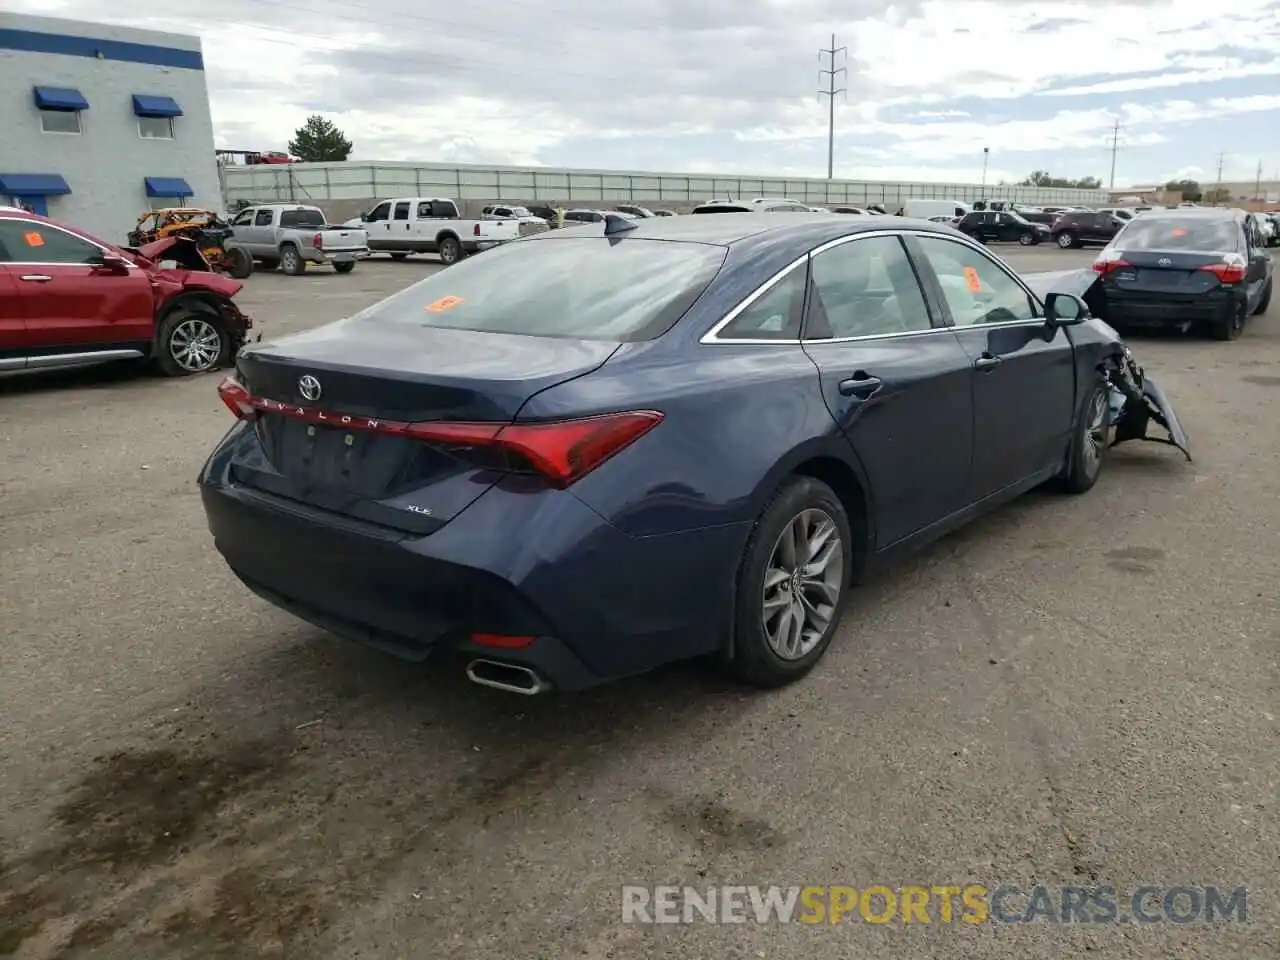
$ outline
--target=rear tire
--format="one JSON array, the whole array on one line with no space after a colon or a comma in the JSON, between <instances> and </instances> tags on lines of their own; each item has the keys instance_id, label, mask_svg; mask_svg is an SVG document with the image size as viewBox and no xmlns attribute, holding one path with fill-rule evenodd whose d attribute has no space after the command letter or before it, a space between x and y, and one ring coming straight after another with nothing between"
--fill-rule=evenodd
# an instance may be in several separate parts
<instances>
[{"instance_id":1,"label":"rear tire","mask_svg":"<svg viewBox=\"0 0 1280 960\"><path fill-rule=\"evenodd\" d=\"M193 306L177 306L164 317L157 332L155 348L155 362L164 376L181 377L205 372L229 364L232 352L232 340L215 310Z\"/></svg>"},{"instance_id":2,"label":"rear tire","mask_svg":"<svg viewBox=\"0 0 1280 960\"><path fill-rule=\"evenodd\" d=\"M251 255L244 249L240 247L230 247L226 252L227 272L234 279L246 279L253 273L254 263Z\"/></svg>"},{"instance_id":3,"label":"rear tire","mask_svg":"<svg viewBox=\"0 0 1280 960\"><path fill-rule=\"evenodd\" d=\"M1268 308L1272 294L1273 280L1268 280L1259 303L1252 313L1256 316L1263 314Z\"/></svg>"},{"instance_id":4,"label":"rear tire","mask_svg":"<svg viewBox=\"0 0 1280 960\"><path fill-rule=\"evenodd\" d=\"M281 259L281 268L286 275L293 276L299 276L304 274L306 270L306 263L302 258L297 247L292 244L286 244L280 249Z\"/></svg>"},{"instance_id":5,"label":"rear tire","mask_svg":"<svg viewBox=\"0 0 1280 960\"><path fill-rule=\"evenodd\" d=\"M356 263L355 261L347 261L345 262L338 262L333 264L333 267L336 273L345 274L351 273L355 269Z\"/></svg>"},{"instance_id":6,"label":"rear tire","mask_svg":"<svg viewBox=\"0 0 1280 960\"><path fill-rule=\"evenodd\" d=\"M848 596L853 561L851 529L845 509L833 490L817 479L800 476L790 478L767 504L747 544L737 581L733 655L725 668L740 681L763 688L781 687L804 677L823 656L837 628Z\"/></svg>"},{"instance_id":7,"label":"rear tire","mask_svg":"<svg viewBox=\"0 0 1280 960\"><path fill-rule=\"evenodd\" d=\"M1217 322L1210 328L1213 338L1222 341L1235 341L1242 335L1248 310L1246 301L1241 301L1239 307L1226 319Z\"/></svg>"},{"instance_id":8,"label":"rear tire","mask_svg":"<svg viewBox=\"0 0 1280 960\"><path fill-rule=\"evenodd\" d=\"M1089 491L1096 483L1108 459L1111 434L1110 419L1110 387L1100 379L1095 385L1082 406L1074 432L1067 465L1057 479L1057 485L1063 492L1078 495Z\"/></svg>"},{"instance_id":9,"label":"rear tire","mask_svg":"<svg viewBox=\"0 0 1280 960\"><path fill-rule=\"evenodd\" d=\"M460 242L455 237L446 237L438 244L438 254L440 261L446 265L452 265L458 262L462 257L462 250Z\"/></svg>"}]
</instances>

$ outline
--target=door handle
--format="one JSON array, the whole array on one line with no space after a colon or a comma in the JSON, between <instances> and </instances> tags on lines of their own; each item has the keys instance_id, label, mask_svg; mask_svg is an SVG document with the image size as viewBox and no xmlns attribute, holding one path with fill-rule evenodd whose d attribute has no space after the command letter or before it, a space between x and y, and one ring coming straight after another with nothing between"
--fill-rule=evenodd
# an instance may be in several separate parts
<instances>
[{"instance_id":1,"label":"door handle","mask_svg":"<svg viewBox=\"0 0 1280 960\"><path fill-rule=\"evenodd\" d=\"M855 396L865 400L883 384L879 378L868 376L860 371L853 377L841 381L838 388L841 396Z\"/></svg>"},{"instance_id":2,"label":"door handle","mask_svg":"<svg viewBox=\"0 0 1280 960\"><path fill-rule=\"evenodd\" d=\"M25 275L21 276L21 280L31 282L46 282L51 281L54 277L47 275L40 275L33 274L29 275Z\"/></svg>"},{"instance_id":3,"label":"door handle","mask_svg":"<svg viewBox=\"0 0 1280 960\"><path fill-rule=\"evenodd\" d=\"M987 353L983 353L973 364L977 370L984 372L990 372L1002 362L1002 358Z\"/></svg>"}]
</instances>

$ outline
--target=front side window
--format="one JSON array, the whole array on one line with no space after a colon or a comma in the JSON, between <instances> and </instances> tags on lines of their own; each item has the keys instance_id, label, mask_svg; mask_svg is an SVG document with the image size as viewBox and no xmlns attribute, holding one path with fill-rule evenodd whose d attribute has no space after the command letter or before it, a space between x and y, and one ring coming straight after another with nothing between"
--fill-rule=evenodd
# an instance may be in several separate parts
<instances>
[{"instance_id":1,"label":"front side window","mask_svg":"<svg viewBox=\"0 0 1280 960\"><path fill-rule=\"evenodd\" d=\"M140 137L144 139L174 139L174 128L173 117L138 117L138 128Z\"/></svg>"},{"instance_id":2,"label":"front side window","mask_svg":"<svg viewBox=\"0 0 1280 960\"><path fill-rule=\"evenodd\" d=\"M390 209L391 205L389 200L375 206L368 214L366 220L368 222L375 222L384 221L388 219Z\"/></svg>"},{"instance_id":3,"label":"front side window","mask_svg":"<svg viewBox=\"0 0 1280 960\"><path fill-rule=\"evenodd\" d=\"M248 226L252 224L255 214L255 210L249 208L237 215L232 222L231 226Z\"/></svg>"},{"instance_id":4,"label":"front side window","mask_svg":"<svg viewBox=\"0 0 1280 960\"><path fill-rule=\"evenodd\" d=\"M1038 306L1018 282L994 261L979 251L964 244L940 238L918 237L917 241L938 278L950 313L957 326L1033 320L1041 316Z\"/></svg>"},{"instance_id":5,"label":"front side window","mask_svg":"<svg viewBox=\"0 0 1280 960\"><path fill-rule=\"evenodd\" d=\"M728 324L717 333L716 340L797 340L799 336L805 293L807 273L804 264L794 268L742 311Z\"/></svg>"},{"instance_id":6,"label":"front side window","mask_svg":"<svg viewBox=\"0 0 1280 960\"><path fill-rule=\"evenodd\" d=\"M81 134L80 112L73 110L47 110L40 110L42 131L46 133L73 134Z\"/></svg>"},{"instance_id":7,"label":"front side window","mask_svg":"<svg viewBox=\"0 0 1280 960\"><path fill-rule=\"evenodd\" d=\"M413 329L424 326L533 336L612 341L648 340L661 335L682 316L716 275L724 261L726 248L706 244L643 240L612 243L605 237L582 238L505 245L476 258L468 258L352 316L352 322L393 324Z\"/></svg>"},{"instance_id":8,"label":"front side window","mask_svg":"<svg viewBox=\"0 0 1280 960\"><path fill-rule=\"evenodd\" d=\"M884 336L932 329L931 319L919 282L900 239L894 235L853 240L824 251L813 258L811 269L813 296L805 332L805 339L821 339Z\"/></svg>"},{"instance_id":9,"label":"front side window","mask_svg":"<svg viewBox=\"0 0 1280 960\"><path fill-rule=\"evenodd\" d=\"M103 251L94 244L44 223L14 219L0 219L0 248L9 263L29 263L88 264L101 259Z\"/></svg>"}]
</instances>

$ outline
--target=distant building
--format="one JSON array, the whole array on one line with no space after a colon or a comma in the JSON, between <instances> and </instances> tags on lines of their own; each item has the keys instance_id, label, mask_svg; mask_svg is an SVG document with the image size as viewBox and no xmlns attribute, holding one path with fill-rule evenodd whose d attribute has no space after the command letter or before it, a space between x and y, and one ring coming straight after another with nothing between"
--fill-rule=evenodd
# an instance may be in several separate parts
<instances>
[{"instance_id":1,"label":"distant building","mask_svg":"<svg viewBox=\"0 0 1280 960\"><path fill-rule=\"evenodd\" d=\"M77 226L107 241L121 243L141 212L159 206L220 206L220 191L201 43L196 37L0 12L0 204L19 205Z\"/></svg>"}]
</instances>

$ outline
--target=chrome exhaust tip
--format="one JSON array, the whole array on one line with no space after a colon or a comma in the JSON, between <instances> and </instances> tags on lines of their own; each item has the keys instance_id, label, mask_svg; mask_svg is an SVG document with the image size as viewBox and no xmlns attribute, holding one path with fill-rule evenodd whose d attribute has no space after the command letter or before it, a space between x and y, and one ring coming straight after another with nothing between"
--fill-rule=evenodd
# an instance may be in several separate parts
<instances>
[{"instance_id":1,"label":"chrome exhaust tip","mask_svg":"<svg viewBox=\"0 0 1280 960\"><path fill-rule=\"evenodd\" d=\"M469 662L466 668L466 675L470 681L477 684L511 693L533 697L551 690L551 684L531 668L520 665L484 659L477 659Z\"/></svg>"}]
</instances>

